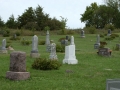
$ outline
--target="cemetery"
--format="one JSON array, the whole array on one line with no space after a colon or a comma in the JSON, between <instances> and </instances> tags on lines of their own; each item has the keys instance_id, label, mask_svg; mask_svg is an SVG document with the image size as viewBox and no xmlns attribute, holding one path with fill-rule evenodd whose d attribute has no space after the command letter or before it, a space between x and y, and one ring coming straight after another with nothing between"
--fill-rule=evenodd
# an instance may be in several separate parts
<instances>
[{"instance_id":1,"label":"cemetery","mask_svg":"<svg viewBox=\"0 0 120 90\"><path fill-rule=\"evenodd\" d=\"M29 36L24 36L20 35L18 40L11 40L10 37L5 37L1 36L0 38L1 44L0 63L0 90L18 90L22 89L29 90L79 90L105 90L106 88L106 83L107 79L113 79L120 78L120 52L118 46L120 42L120 37L114 37L114 39L110 40L108 40L112 34L116 35L114 34L120 35L119 33L115 33L113 32L109 37L106 33L103 38L101 35L104 32L98 32L94 34L85 33L85 38L81 38L80 36L81 36L79 32L75 32L74 34L70 34L68 35L70 39L67 44L64 45L64 52L59 52L57 51L58 47L58 44L61 45L60 38L66 38L66 34L64 35L52 34L55 32L51 31L45 33L47 34L41 35L41 32L38 32L33 35ZM58 62L61 64L59 68L51 70L44 70L36 69L32 68L33 63L40 58L41 58L53 61ZM107 48L111 50L111 54L106 54L106 49L104 48ZM22 44L23 39L25 41L29 41L29 44ZM38 43L40 42L38 41L42 41L46 42L43 45ZM8 48L12 48L12 50L8 49ZM97 52L100 51L99 55ZM100 46L104 44L105 42L104 46ZM7 49L8 44L9 46ZM97 47L95 46L98 45Z\"/></svg>"}]
</instances>

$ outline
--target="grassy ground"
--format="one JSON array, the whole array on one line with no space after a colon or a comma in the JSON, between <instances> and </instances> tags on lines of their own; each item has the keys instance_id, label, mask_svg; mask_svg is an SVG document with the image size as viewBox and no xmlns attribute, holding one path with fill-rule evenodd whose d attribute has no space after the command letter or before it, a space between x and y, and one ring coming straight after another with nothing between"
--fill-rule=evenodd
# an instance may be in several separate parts
<instances>
[{"instance_id":1,"label":"grassy ground","mask_svg":"<svg viewBox=\"0 0 120 90\"><path fill-rule=\"evenodd\" d=\"M61 66L59 70L44 71L40 70L35 70L31 68L32 62L36 59L30 58L31 45L27 46L22 46L20 43L20 41L11 41L11 44L16 51L22 51L26 52L27 56L26 60L27 66L27 71L30 72L31 77L27 80L23 81L12 81L5 78L6 74L6 73L9 69L10 56L10 52L9 50L8 54L0 54L0 90L105 90L106 86L106 80L109 79L113 79L120 78L120 51L114 51L113 48L119 43L119 39L118 37L115 39L111 41L107 41L108 45L105 47L108 47L112 49L112 56L110 57L106 57L98 56L96 52L98 51L94 49L94 45L96 41L96 34L86 34L86 37L81 39L79 34L76 34L72 36L74 36L76 48L77 49L76 53L76 57L78 61L78 64L76 65L69 65L65 64ZM49 53L46 52L46 49L44 45L39 45L39 48L40 56L48 58L49 57ZM58 43L59 38L65 37L65 35L51 35L50 38L56 43ZM60 61L61 63L64 58L64 53L57 53L59 61ZM41 40L45 40L45 36L42 36L38 35L40 41ZM32 36L27 36L23 38L30 40L32 39ZM0 37L0 41L3 41L1 40L5 37ZM70 70L72 72L66 72L66 70ZM102 41L105 39L101 38L101 42ZM10 38L6 38L8 42L9 39Z\"/></svg>"}]
</instances>

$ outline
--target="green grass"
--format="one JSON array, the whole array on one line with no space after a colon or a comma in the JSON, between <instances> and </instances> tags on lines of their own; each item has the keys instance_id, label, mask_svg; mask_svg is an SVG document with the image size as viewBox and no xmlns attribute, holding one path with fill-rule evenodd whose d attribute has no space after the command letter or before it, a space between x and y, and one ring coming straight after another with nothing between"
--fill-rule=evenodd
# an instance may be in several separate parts
<instances>
[{"instance_id":1,"label":"green grass","mask_svg":"<svg viewBox=\"0 0 120 90\"><path fill-rule=\"evenodd\" d=\"M22 81L12 81L8 79L5 78L6 74L6 73L9 69L10 56L10 52L9 50L8 54L0 54L0 90L105 90L106 86L106 80L109 79L113 79L120 78L120 51L116 51L112 50L112 56L110 57L106 57L98 56L96 52L98 51L94 49L94 45L96 41L96 35L94 34L86 34L86 37L81 39L79 34L75 34L74 37L76 48L77 49L76 53L76 57L78 61L78 64L76 65L69 65L65 64L61 66L59 70L53 70L45 71L32 69L31 66L33 62L36 59L30 58L31 45L27 46L25 46L21 45L20 41L12 41L11 44L16 51L22 51L26 52L27 58L26 56L26 61L27 65L26 65L28 73L29 71L31 76L28 80ZM49 53L46 52L46 47L43 45L39 45L39 49L40 57L45 58L49 58ZM112 49L119 43L119 39L117 36L117 38L111 41L107 41L108 45L105 47L108 47ZM65 35L51 35L50 38L56 43L58 43L59 38L65 37ZM58 58L60 62L62 62L64 58L64 53L57 53ZM38 36L39 38L39 40L45 40L46 37L44 36ZM32 39L32 36L27 36L23 38L26 38L30 40ZM0 37L0 41L3 41L1 40L5 37ZM66 72L66 70L69 70L73 72ZM104 40L104 38L101 38L101 40ZM9 40L9 38L7 38L5 39Z\"/></svg>"}]
</instances>

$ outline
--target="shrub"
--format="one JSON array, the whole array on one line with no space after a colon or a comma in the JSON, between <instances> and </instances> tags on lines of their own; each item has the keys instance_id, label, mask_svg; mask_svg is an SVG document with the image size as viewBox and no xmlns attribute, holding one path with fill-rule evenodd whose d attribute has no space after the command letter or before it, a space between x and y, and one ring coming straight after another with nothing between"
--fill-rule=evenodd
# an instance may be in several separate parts
<instances>
[{"instance_id":1,"label":"shrub","mask_svg":"<svg viewBox=\"0 0 120 90\"><path fill-rule=\"evenodd\" d=\"M20 36L20 32L16 31L18 32L14 33L18 36Z\"/></svg>"},{"instance_id":2,"label":"shrub","mask_svg":"<svg viewBox=\"0 0 120 90\"><path fill-rule=\"evenodd\" d=\"M56 52L65 52L65 45L57 44L56 47Z\"/></svg>"},{"instance_id":3,"label":"shrub","mask_svg":"<svg viewBox=\"0 0 120 90\"><path fill-rule=\"evenodd\" d=\"M30 45L32 42L28 40L22 40L21 43L23 45Z\"/></svg>"},{"instance_id":4,"label":"shrub","mask_svg":"<svg viewBox=\"0 0 120 90\"><path fill-rule=\"evenodd\" d=\"M41 45L45 45L45 41L43 40L41 41L39 41L38 44Z\"/></svg>"},{"instance_id":5,"label":"shrub","mask_svg":"<svg viewBox=\"0 0 120 90\"><path fill-rule=\"evenodd\" d=\"M68 30L67 33L68 35L72 35L76 33L75 32L74 30Z\"/></svg>"},{"instance_id":6,"label":"shrub","mask_svg":"<svg viewBox=\"0 0 120 90\"><path fill-rule=\"evenodd\" d=\"M11 38L10 36L10 40L20 40L20 37L17 36L16 39L13 35Z\"/></svg>"},{"instance_id":7,"label":"shrub","mask_svg":"<svg viewBox=\"0 0 120 90\"><path fill-rule=\"evenodd\" d=\"M95 34L96 32L96 28L93 26L89 26L91 27L87 28L90 34Z\"/></svg>"},{"instance_id":8,"label":"shrub","mask_svg":"<svg viewBox=\"0 0 120 90\"><path fill-rule=\"evenodd\" d=\"M104 35L102 34L100 34L100 37L104 37Z\"/></svg>"},{"instance_id":9,"label":"shrub","mask_svg":"<svg viewBox=\"0 0 120 90\"><path fill-rule=\"evenodd\" d=\"M112 32L115 28L114 25L110 24L106 24L108 25L104 25L106 26L104 27L106 30L111 29Z\"/></svg>"},{"instance_id":10,"label":"shrub","mask_svg":"<svg viewBox=\"0 0 120 90\"><path fill-rule=\"evenodd\" d=\"M41 70L58 70L61 65L57 60L49 60L48 58L48 60L44 58L38 58L35 60L34 61L32 65L33 70L34 69Z\"/></svg>"},{"instance_id":11,"label":"shrub","mask_svg":"<svg viewBox=\"0 0 120 90\"><path fill-rule=\"evenodd\" d=\"M3 33L3 37L9 37L10 35L10 31L9 30L5 30Z\"/></svg>"}]
</instances>

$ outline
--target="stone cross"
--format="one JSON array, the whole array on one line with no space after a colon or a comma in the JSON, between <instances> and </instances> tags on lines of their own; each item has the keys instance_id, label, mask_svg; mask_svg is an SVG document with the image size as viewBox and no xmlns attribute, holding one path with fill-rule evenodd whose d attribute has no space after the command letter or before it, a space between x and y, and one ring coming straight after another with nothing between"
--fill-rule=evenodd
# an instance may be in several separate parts
<instances>
[{"instance_id":1,"label":"stone cross","mask_svg":"<svg viewBox=\"0 0 120 90\"><path fill-rule=\"evenodd\" d=\"M49 59L53 60L57 60L56 49L56 44L55 43L51 43L51 50L50 54Z\"/></svg>"},{"instance_id":2,"label":"stone cross","mask_svg":"<svg viewBox=\"0 0 120 90\"><path fill-rule=\"evenodd\" d=\"M9 71L7 71L6 76L6 78L13 80L25 80L29 78L30 77L30 73L28 72L26 72L26 53L24 52L19 51L15 51L11 53L10 56L10 64Z\"/></svg>"}]
</instances>

